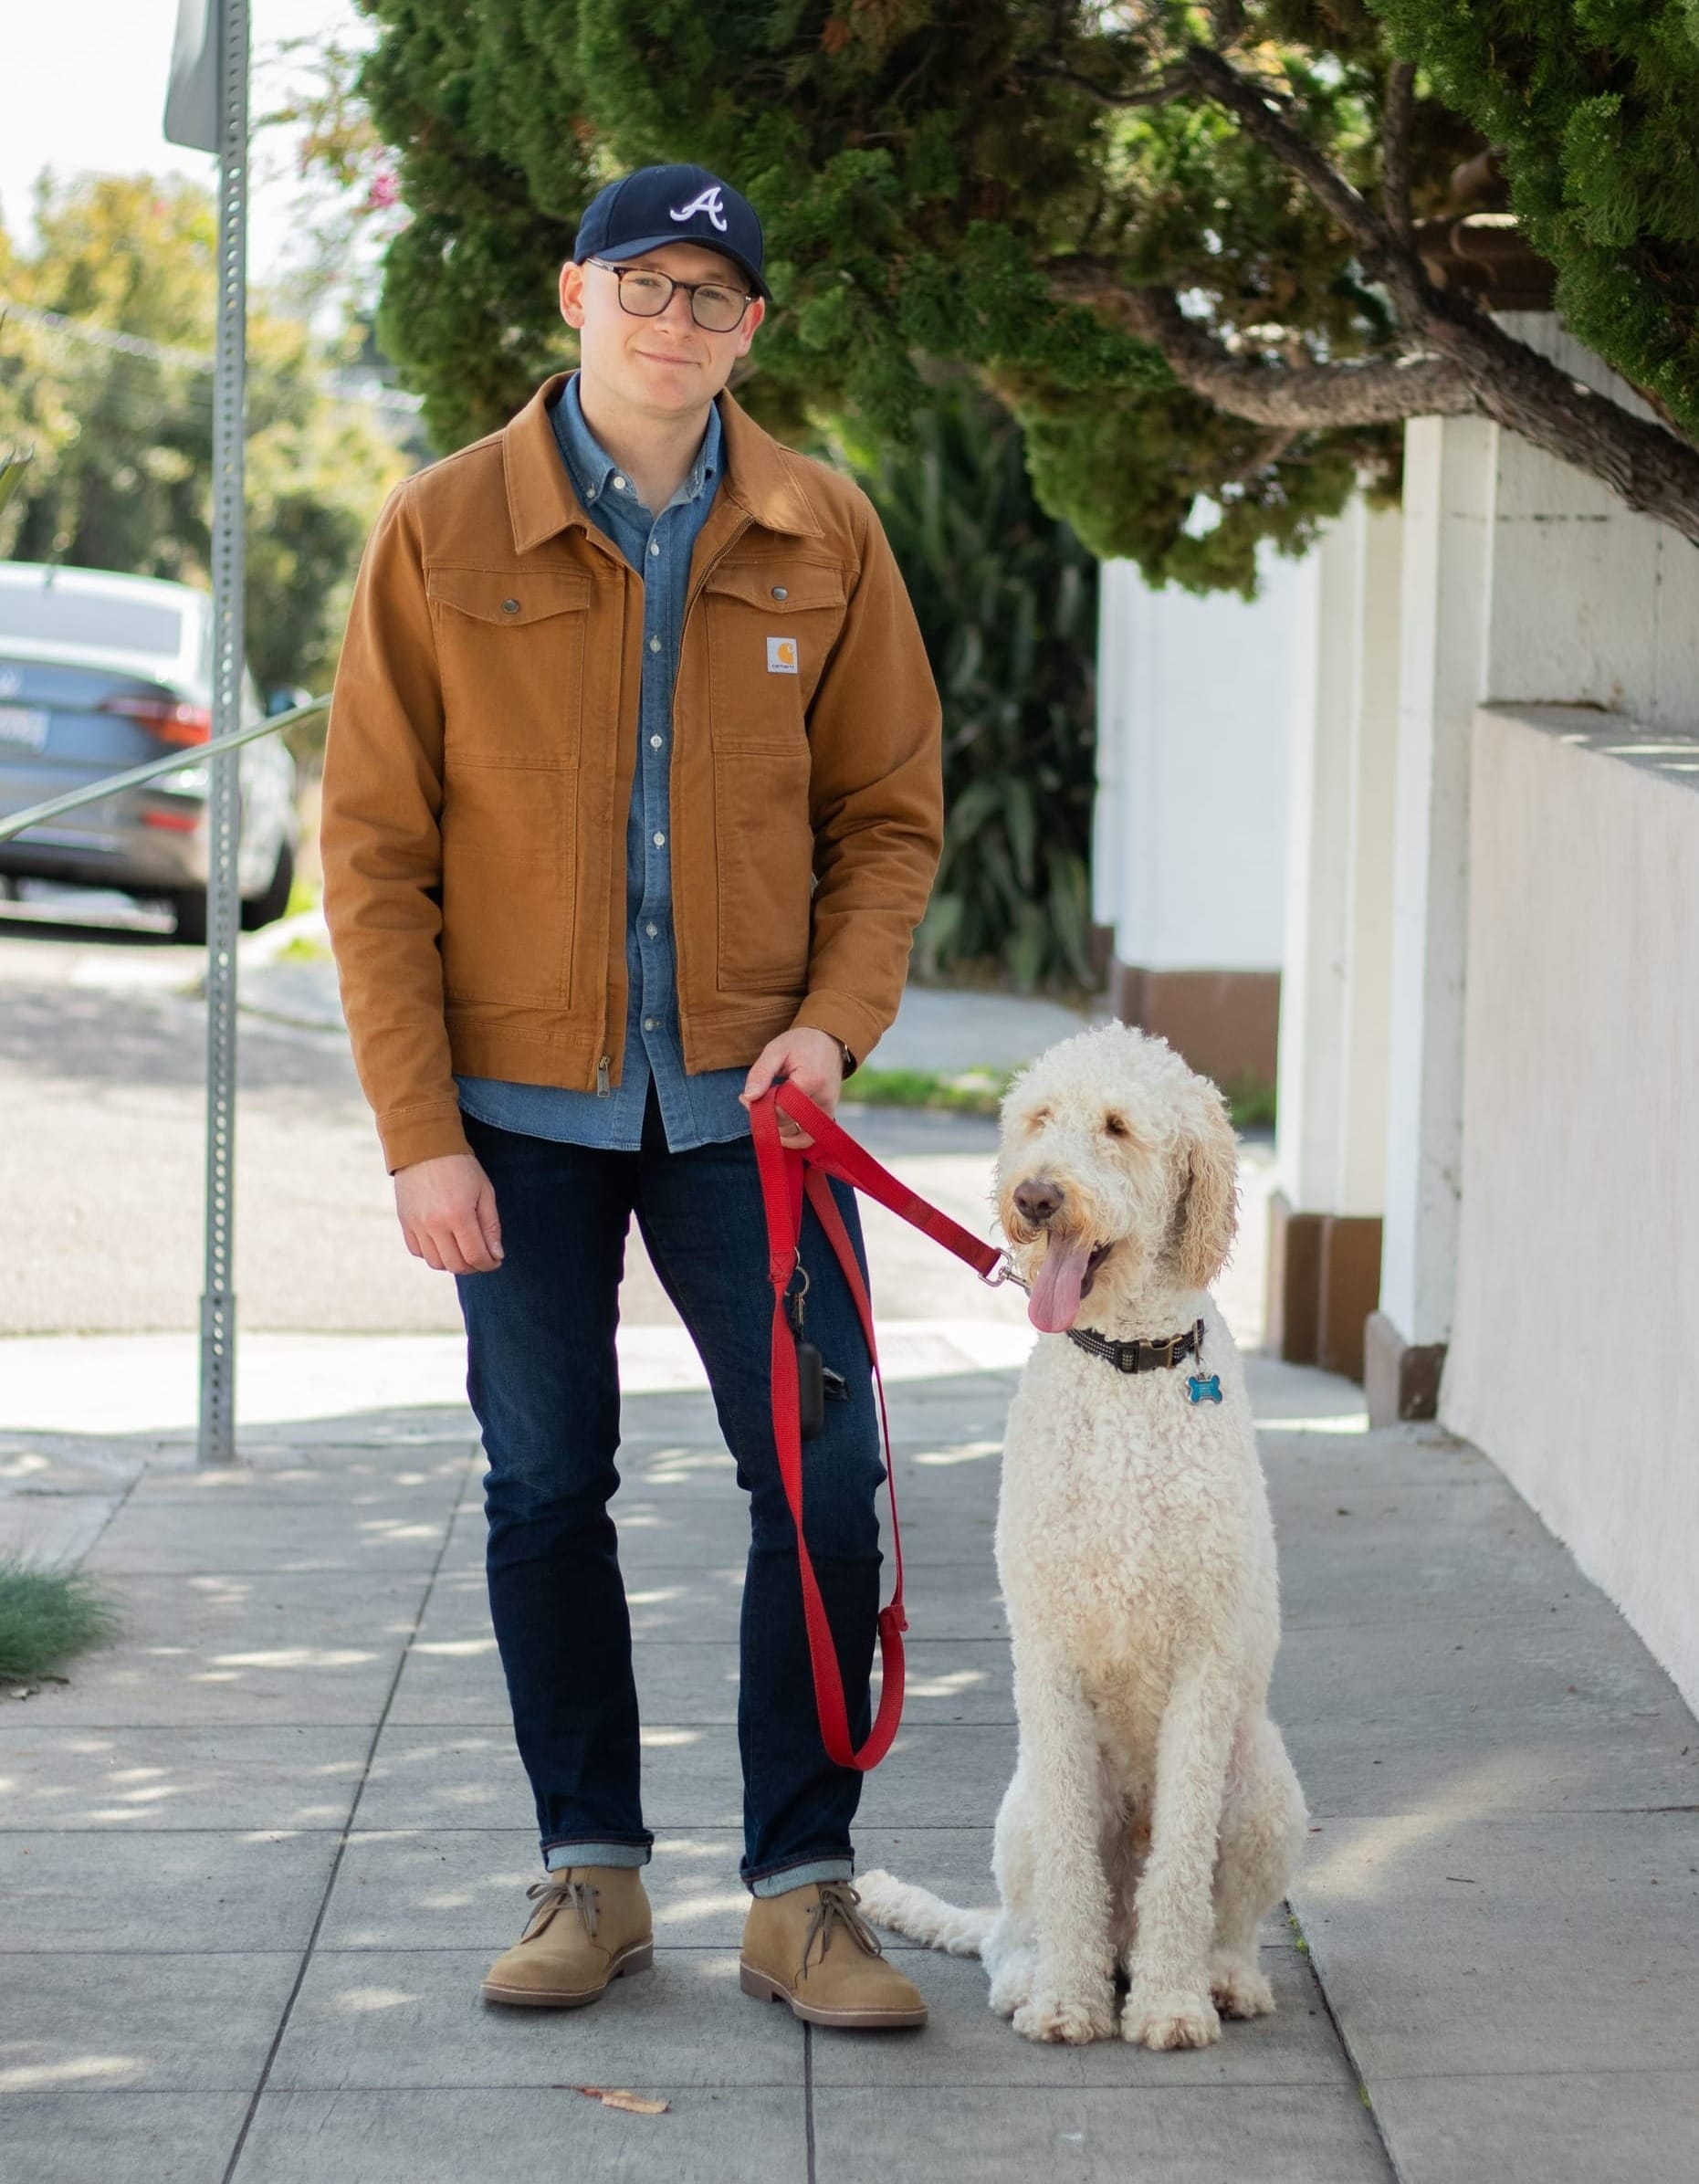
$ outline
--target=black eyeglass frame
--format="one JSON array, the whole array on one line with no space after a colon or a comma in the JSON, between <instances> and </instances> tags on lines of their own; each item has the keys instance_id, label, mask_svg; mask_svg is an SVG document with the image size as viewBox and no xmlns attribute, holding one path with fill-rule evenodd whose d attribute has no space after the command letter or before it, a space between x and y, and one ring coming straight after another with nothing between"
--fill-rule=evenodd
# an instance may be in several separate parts
<instances>
[{"instance_id":1,"label":"black eyeglass frame","mask_svg":"<svg viewBox=\"0 0 1699 2184\"><path fill-rule=\"evenodd\" d=\"M693 322L704 331L724 333L735 332L742 323L750 303L758 299L752 292L737 290L723 281L687 282L667 276L658 268L637 265L617 265L593 256L583 262L612 272L618 282L621 309L629 315L643 318L660 318L670 307L674 291L683 289L688 296ZM738 317L729 327L710 327L697 315L697 292L705 288L718 289L744 298ZM667 292L658 310L651 313L635 310L624 301L624 279L627 274L641 273L649 278L667 283Z\"/></svg>"}]
</instances>

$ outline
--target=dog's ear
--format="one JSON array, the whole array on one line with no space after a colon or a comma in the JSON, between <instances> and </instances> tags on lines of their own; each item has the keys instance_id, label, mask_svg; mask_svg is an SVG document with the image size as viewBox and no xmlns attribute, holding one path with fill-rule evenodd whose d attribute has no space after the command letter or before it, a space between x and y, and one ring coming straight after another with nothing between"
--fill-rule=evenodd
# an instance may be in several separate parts
<instances>
[{"instance_id":1,"label":"dog's ear","mask_svg":"<svg viewBox=\"0 0 1699 2184\"><path fill-rule=\"evenodd\" d=\"M1206 1288L1224 1265L1237 1228L1236 1141L1223 1098L1215 1086L1201 1080L1197 1087L1186 1150L1188 1175L1179 1209L1178 1268L1180 1279L1188 1287Z\"/></svg>"}]
</instances>

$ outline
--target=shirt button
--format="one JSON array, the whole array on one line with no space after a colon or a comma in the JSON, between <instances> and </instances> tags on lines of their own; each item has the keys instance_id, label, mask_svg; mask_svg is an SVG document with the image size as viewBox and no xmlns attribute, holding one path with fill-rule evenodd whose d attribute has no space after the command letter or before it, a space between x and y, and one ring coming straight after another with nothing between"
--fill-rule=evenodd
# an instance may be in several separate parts
<instances>
[{"instance_id":1,"label":"shirt button","mask_svg":"<svg viewBox=\"0 0 1699 2184\"><path fill-rule=\"evenodd\" d=\"M658 653L661 649L661 642L658 635L652 635L649 641L649 648L652 653Z\"/></svg>"},{"instance_id":2,"label":"shirt button","mask_svg":"<svg viewBox=\"0 0 1699 2184\"><path fill-rule=\"evenodd\" d=\"M645 1017L643 1021L643 1027L645 1031L656 1028L656 1019Z\"/></svg>"},{"instance_id":3,"label":"shirt button","mask_svg":"<svg viewBox=\"0 0 1699 2184\"><path fill-rule=\"evenodd\" d=\"M663 738L658 734L652 734L650 740L651 748L657 749L662 748Z\"/></svg>"},{"instance_id":4,"label":"shirt button","mask_svg":"<svg viewBox=\"0 0 1699 2184\"><path fill-rule=\"evenodd\" d=\"M656 936L658 932L658 926L654 922L648 922L645 926L645 933L652 938Z\"/></svg>"},{"instance_id":5,"label":"shirt button","mask_svg":"<svg viewBox=\"0 0 1699 2184\"><path fill-rule=\"evenodd\" d=\"M664 833L657 831L652 835L653 845L658 847L665 845L666 838Z\"/></svg>"},{"instance_id":6,"label":"shirt button","mask_svg":"<svg viewBox=\"0 0 1699 2184\"><path fill-rule=\"evenodd\" d=\"M504 614L511 614L519 613L520 604L517 599L509 598L501 602L501 609Z\"/></svg>"},{"instance_id":7,"label":"shirt button","mask_svg":"<svg viewBox=\"0 0 1699 2184\"><path fill-rule=\"evenodd\" d=\"M623 477L616 474L612 480L615 489L623 491L626 489L626 481Z\"/></svg>"},{"instance_id":8,"label":"shirt button","mask_svg":"<svg viewBox=\"0 0 1699 2184\"><path fill-rule=\"evenodd\" d=\"M649 551L652 556L658 556L661 551L659 542L652 540L649 546Z\"/></svg>"},{"instance_id":9,"label":"shirt button","mask_svg":"<svg viewBox=\"0 0 1699 2184\"><path fill-rule=\"evenodd\" d=\"M776 600L782 601L788 597L788 589L781 584L771 587L771 596Z\"/></svg>"}]
</instances>

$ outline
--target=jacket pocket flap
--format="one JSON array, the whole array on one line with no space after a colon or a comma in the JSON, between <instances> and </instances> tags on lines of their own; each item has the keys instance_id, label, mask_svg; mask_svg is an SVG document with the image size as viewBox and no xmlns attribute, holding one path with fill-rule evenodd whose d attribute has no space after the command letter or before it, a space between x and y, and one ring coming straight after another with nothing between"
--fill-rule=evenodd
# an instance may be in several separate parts
<instances>
[{"instance_id":1,"label":"jacket pocket flap","mask_svg":"<svg viewBox=\"0 0 1699 2184\"><path fill-rule=\"evenodd\" d=\"M564 612L586 609L590 604L591 580L587 575L572 571L550 570L498 571L456 567L437 567L426 571L427 597L481 621L505 626L519 626Z\"/></svg>"},{"instance_id":2,"label":"jacket pocket flap","mask_svg":"<svg viewBox=\"0 0 1699 2184\"><path fill-rule=\"evenodd\" d=\"M807 609L844 607L846 602L842 573L838 569L808 563L791 563L776 559L760 562L722 564L707 580L706 589L712 593L729 594L769 613L781 614Z\"/></svg>"}]
</instances>

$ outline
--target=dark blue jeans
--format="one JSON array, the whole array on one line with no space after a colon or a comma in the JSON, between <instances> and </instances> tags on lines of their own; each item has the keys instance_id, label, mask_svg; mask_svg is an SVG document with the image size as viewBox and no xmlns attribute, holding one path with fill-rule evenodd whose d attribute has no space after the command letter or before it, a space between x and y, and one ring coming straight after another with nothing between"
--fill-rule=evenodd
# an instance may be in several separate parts
<instances>
[{"instance_id":1,"label":"dark blue jeans","mask_svg":"<svg viewBox=\"0 0 1699 2184\"><path fill-rule=\"evenodd\" d=\"M817 1724L792 1522L777 1470L769 1389L771 1296L754 1151L749 1139L669 1152L652 1092L639 1151L605 1151L506 1131L466 1117L467 1140L494 1184L505 1255L498 1271L456 1279L468 1337L468 1395L484 1433L488 1595L521 1758L532 1787L546 1864L646 1863L653 1839L641 1816L638 1719L628 1614L610 1504L617 1487L620 1400L614 1339L626 1234L634 1212L655 1271L700 1352L751 1516L751 1538L741 1611L739 1734L744 1781L744 1881L758 1895L852 1873L850 1832L862 1779L826 1758ZM804 1444L805 1531L833 1629L855 1740L866 1736L881 1561L876 1497L884 1472L868 1362L854 1305L811 1208L802 1238L808 1335L849 1383L849 1401L826 1403L826 1431ZM833 1185L865 1275L854 1193Z\"/></svg>"}]
</instances>

